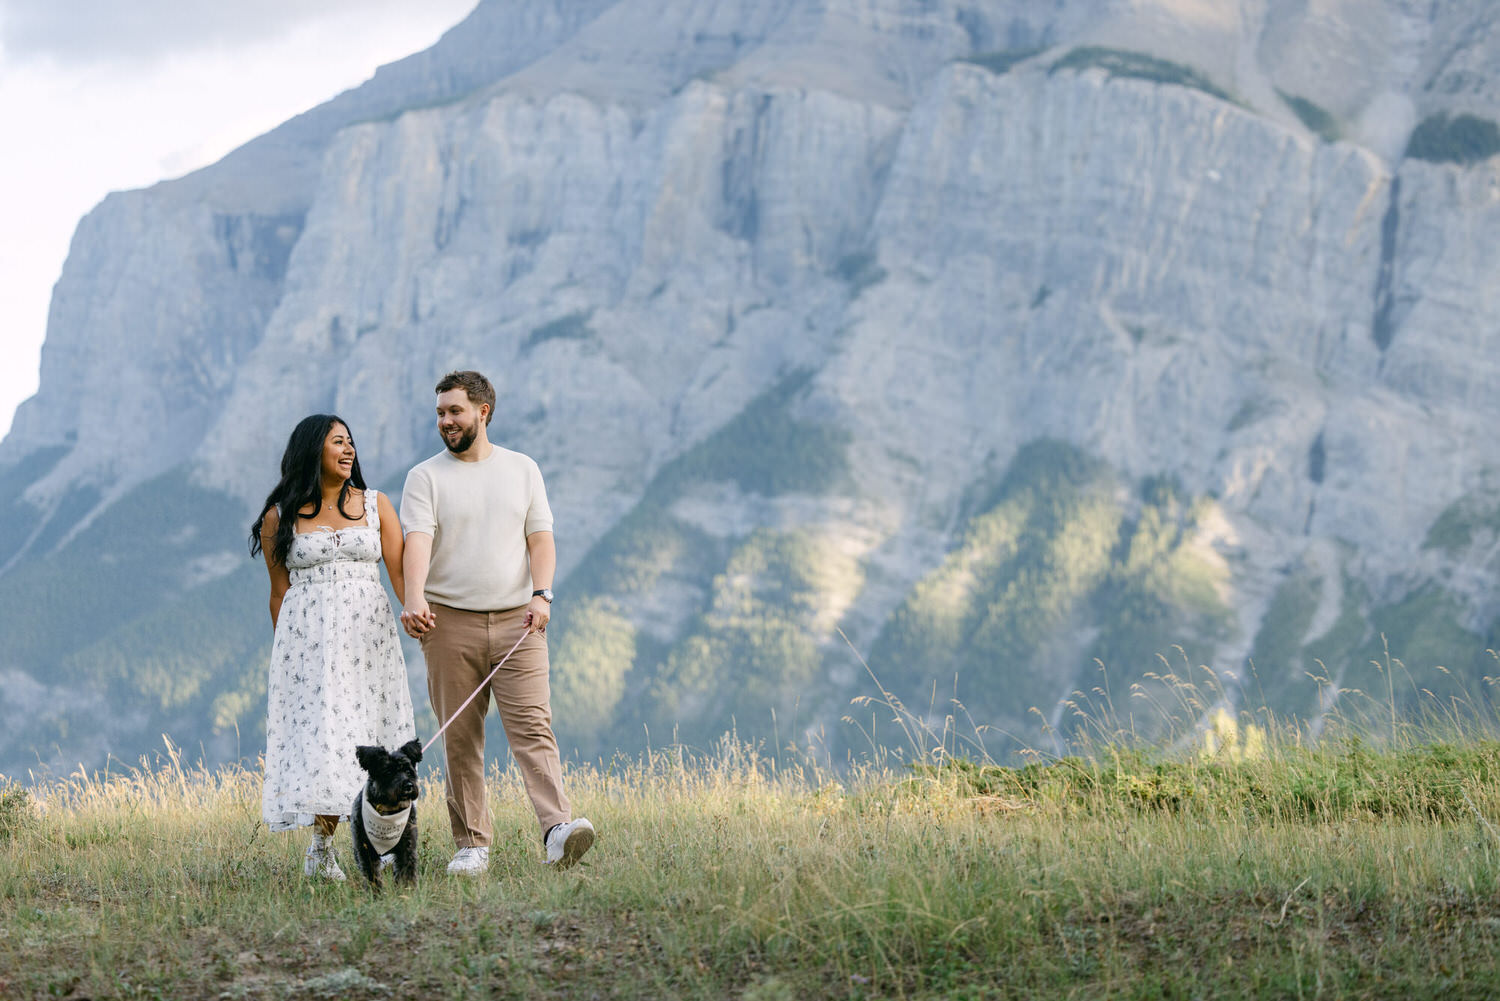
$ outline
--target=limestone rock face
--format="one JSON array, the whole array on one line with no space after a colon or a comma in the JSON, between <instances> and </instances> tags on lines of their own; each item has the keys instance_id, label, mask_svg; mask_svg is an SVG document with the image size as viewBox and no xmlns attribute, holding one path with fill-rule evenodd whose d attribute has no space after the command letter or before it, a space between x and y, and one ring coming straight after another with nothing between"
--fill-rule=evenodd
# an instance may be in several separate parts
<instances>
[{"instance_id":1,"label":"limestone rock face","mask_svg":"<svg viewBox=\"0 0 1500 1001\"><path fill-rule=\"evenodd\" d=\"M1500 75L1500 13L1481 1L1157 2L754 2L493 0L428 50L187 178L109 197L81 224L53 304L40 389L0 448L0 589L24 594L81 545L98 549L159 509L162 544L198 570L165 578L160 599L121 609L101 582L96 634L27 642L1 668L38 675L49 657L90 678L110 648L130 647L143 665L186 638L165 607L262 587L231 559L245 532L172 512L174 492L219 497L249 520L271 483L287 431L305 413L334 410L353 426L368 480L395 493L408 466L438 448L430 416L432 384L453 367L485 370L501 390L492 436L539 459L558 518L564 611L559 682L559 728L574 705L611 738L691 712L708 728L764 710L801 708L800 727L828 725L863 683L834 627L864 650L922 650L924 595L973 606L951 623L958 650L994 650L973 687L1002 693L1015 673L1066 694L1099 650L1124 658L1126 633L1197 644L1189 656L1232 679L1274 654L1292 680L1311 657L1357 665L1377 635L1412 625L1408 660L1483 650L1497 617L1500 446L1494 435L1500 332L1500 137L1490 143ZM254 724L264 628L231 642L220 629L201 682L156 688L120 667L175 720L201 703L216 732ZM1025 726L1030 706L987 695L991 720ZM115 752L155 725L149 708L120 726ZM1025 479L1039 455L1061 456L1060 478ZM1022 514L1029 493L1053 498L1053 521ZM1158 557L1147 558L1142 526L1161 522ZM1222 697L1242 706L1251 696L1230 680Z\"/></svg>"},{"instance_id":2,"label":"limestone rock face","mask_svg":"<svg viewBox=\"0 0 1500 1001\"><path fill-rule=\"evenodd\" d=\"M81 222L55 295L44 352L40 392L18 410L12 431L0 445L0 467L31 453L76 442L85 455L30 496L40 502L69 483L99 481L124 488L176 464L199 444L213 419L191 408L222 398L244 352L257 342L281 293L289 253L297 241L320 176L323 151L332 136L353 122L396 118L408 108L451 101L546 54L607 6L604 2L484 4L430 50L381 69L370 82L296 118L205 169L148 190L111 194ZM94 399L79 407L70 401L78 391Z\"/></svg>"}]
</instances>

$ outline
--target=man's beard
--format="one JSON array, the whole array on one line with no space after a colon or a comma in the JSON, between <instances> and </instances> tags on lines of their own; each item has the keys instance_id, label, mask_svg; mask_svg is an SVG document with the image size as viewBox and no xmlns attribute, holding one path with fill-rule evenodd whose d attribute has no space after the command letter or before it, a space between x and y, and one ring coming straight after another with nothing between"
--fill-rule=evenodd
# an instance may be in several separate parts
<instances>
[{"instance_id":1,"label":"man's beard","mask_svg":"<svg viewBox=\"0 0 1500 1001\"><path fill-rule=\"evenodd\" d=\"M466 451L477 438L477 423L467 428L459 426L460 434L456 440L450 440L446 434L441 435L444 444L451 453L460 454Z\"/></svg>"}]
</instances>

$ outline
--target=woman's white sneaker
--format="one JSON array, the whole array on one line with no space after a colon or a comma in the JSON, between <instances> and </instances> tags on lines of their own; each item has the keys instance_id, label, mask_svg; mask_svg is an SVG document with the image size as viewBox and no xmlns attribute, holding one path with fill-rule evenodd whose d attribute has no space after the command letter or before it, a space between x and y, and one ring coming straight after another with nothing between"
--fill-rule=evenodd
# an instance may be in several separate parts
<instances>
[{"instance_id":1,"label":"woman's white sneaker","mask_svg":"<svg viewBox=\"0 0 1500 1001\"><path fill-rule=\"evenodd\" d=\"M447 873L456 875L477 876L488 870L489 847L477 846L459 848L447 867Z\"/></svg>"},{"instance_id":2,"label":"woman's white sneaker","mask_svg":"<svg viewBox=\"0 0 1500 1001\"><path fill-rule=\"evenodd\" d=\"M576 863L593 845L595 838L595 830L588 818L578 818L555 826L548 832L545 839L546 853L546 863L562 869L567 868Z\"/></svg>"},{"instance_id":3,"label":"woman's white sneaker","mask_svg":"<svg viewBox=\"0 0 1500 1001\"><path fill-rule=\"evenodd\" d=\"M332 836L315 833L304 857L304 875L310 878L319 877L333 881L343 881L347 878L339 866L334 853Z\"/></svg>"}]
</instances>

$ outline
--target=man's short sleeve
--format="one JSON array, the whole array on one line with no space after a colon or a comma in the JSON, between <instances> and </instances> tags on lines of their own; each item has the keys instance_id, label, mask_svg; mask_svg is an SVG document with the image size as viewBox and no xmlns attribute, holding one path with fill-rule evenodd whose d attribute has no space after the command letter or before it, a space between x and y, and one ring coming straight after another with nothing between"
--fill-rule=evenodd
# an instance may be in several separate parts
<instances>
[{"instance_id":1,"label":"man's short sleeve","mask_svg":"<svg viewBox=\"0 0 1500 1001\"><path fill-rule=\"evenodd\" d=\"M538 465L533 461L528 461L530 482L530 501L527 511L524 531L527 536L537 532L549 532L553 530L553 518L548 501L542 476Z\"/></svg>"},{"instance_id":2,"label":"man's short sleeve","mask_svg":"<svg viewBox=\"0 0 1500 1001\"><path fill-rule=\"evenodd\" d=\"M434 489L430 475L419 466L411 470L407 475L403 489L400 511L400 518L405 533L420 532L431 535L435 534L436 525Z\"/></svg>"}]
</instances>

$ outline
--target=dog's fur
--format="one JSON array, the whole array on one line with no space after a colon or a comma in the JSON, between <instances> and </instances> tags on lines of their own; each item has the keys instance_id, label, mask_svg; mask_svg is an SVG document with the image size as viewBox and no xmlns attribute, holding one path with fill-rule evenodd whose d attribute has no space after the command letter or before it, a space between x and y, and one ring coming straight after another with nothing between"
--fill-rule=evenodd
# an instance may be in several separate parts
<instances>
[{"instance_id":1,"label":"dog's fur","mask_svg":"<svg viewBox=\"0 0 1500 1001\"><path fill-rule=\"evenodd\" d=\"M422 758L421 743L413 738L393 753L373 744L356 747L356 759L368 775L367 783L356 797L350 815L354 853L360 870L375 890L381 889L380 856L368 838L361 808L366 800L378 813L386 814L398 812L410 805L412 809L401 837L393 851L394 877L398 884L415 885L417 876L416 866L418 839L418 829L415 802L418 796L416 765Z\"/></svg>"}]
</instances>

